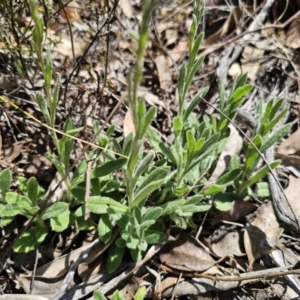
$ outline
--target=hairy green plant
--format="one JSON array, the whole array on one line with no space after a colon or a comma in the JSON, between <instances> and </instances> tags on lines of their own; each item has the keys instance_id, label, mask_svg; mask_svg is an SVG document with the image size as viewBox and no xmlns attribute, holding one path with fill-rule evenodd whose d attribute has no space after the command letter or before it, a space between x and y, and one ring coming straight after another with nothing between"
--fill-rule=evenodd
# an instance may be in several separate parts
<instances>
[{"instance_id":1,"label":"hairy green plant","mask_svg":"<svg viewBox=\"0 0 300 300\"><path fill-rule=\"evenodd\" d=\"M231 161L230 166L220 178L208 185L208 180L216 167L216 163L226 144L229 134L229 123L236 118L236 111L252 88L247 82L247 74L235 79L229 91L225 92L224 84L220 84L220 116L203 116L200 120L194 111L208 91L208 87L199 90L188 103L187 95L195 76L204 60L204 56L197 57L203 34L197 34L197 29L202 17L204 5L202 0L194 0L193 19L189 35L188 61L182 65L179 75L178 86L178 111L172 122L172 136L168 142L164 141L150 125L155 116L156 107L146 108L145 98L136 96L140 82L141 83L150 14L155 2L150 0L145 0L140 35L136 38L138 45L135 66L128 74L128 101L136 132L124 138L113 138L114 126L109 127L106 132L97 135L97 141L102 150L88 151L89 162L93 162L90 179L86 178L87 161L82 160L75 171L72 178L66 177L74 141L71 137L58 138L54 130L50 130L51 136L56 147L57 155L48 155L59 172L66 180L68 193L66 202L53 204L44 211L39 212L39 202L44 198L36 180L32 178L28 180L20 179L21 195L8 191L11 184L11 172L5 169L0 175L0 218L3 225L9 224L16 215L20 214L30 218L35 216L34 225L18 239L14 247L16 251L30 251L44 240L49 230L62 231L74 224L81 230L87 230L94 227L96 222L99 235L104 243L110 242L115 232L119 233L116 239L108 249L107 262L107 271L112 272L118 268L127 248L135 261L140 260L150 244L162 243L166 241L165 230L171 221L181 228L194 227L193 214L210 210L213 204L221 209L227 209L233 199L243 199L244 195L251 194L251 188L256 184L260 184L263 177L270 171L265 165L257 170L260 158L258 151L263 152L289 131L290 123L271 134L271 129L286 115L286 110L280 110L284 100L270 101L265 106L261 101L258 107L256 124L251 142L246 142L244 147L245 157L243 163L235 156ZM30 2L35 24L33 35L39 63L45 79L45 96L37 92L37 101L47 124L54 129L60 82L59 74L52 90L53 66L49 49L44 59L42 49L43 37L42 20L37 13L36 2ZM62 129L70 135L76 135L82 128L76 128L69 118ZM149 152L143 148L145 137L153 148ZM92 213L91 220L86 220L85 202ZM90 196L86 199L86 181L90 180ZM95 292L94 299L105 299L100 293ZM94 133L99 133L99 124L94 123ZM280 162L276 161L269 165L274 169ZM158 159L156 153L162 154L162 158ZM117 290L114 295L119 299Z\"/></svg>"}]
</instances>

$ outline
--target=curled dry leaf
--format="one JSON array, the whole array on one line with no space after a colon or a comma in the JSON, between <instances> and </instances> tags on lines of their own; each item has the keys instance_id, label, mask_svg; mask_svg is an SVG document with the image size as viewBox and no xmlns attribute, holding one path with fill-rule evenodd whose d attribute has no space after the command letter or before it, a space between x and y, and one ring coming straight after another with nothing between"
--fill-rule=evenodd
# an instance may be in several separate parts
<instances>
[{"instance_id":1,"label":"curled dry leaf","mask_svg":"<svg viewBox=\"0 0 300 300\"><path fill-rule=\"evenodd\" d=\"M244 244L245 250L247 254L249 263L249 268L252 269L254 261L258 259L267 254L277 245L277 241L282 231L276 218L271 202L269 202L262 206L258 211L256 217L246 228L244 236Z\"/></svg>"}]
</instances>

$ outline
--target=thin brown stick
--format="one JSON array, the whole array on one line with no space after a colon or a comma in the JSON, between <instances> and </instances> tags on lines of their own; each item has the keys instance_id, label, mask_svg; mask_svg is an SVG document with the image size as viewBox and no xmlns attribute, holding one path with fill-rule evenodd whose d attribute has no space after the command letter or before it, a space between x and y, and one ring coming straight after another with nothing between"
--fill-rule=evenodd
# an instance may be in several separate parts
<instances>
[{"instance_id":1,"label":"thin brown stick","mask_svg":"<svg viewBox=\"0 0 300 300\"><path fill-rule=\"evenodd\" d=\"M284 23L280 25L274 24L268 25L261 27L248 31L246 31L240 34L239 35L228 40L219 44L206 46L204 45L205 48L209 47L207 50L200 54L202 55L206 55L211 53L229 44L234 42L244 36L244 35L254 33L261 30L272 29L270 28L279 29L283 29L288 25L294 20L299 17L300 17L300 11L299 11Z\"/></svg>"},{"instance_id":2,"label":"thin brown stick","mask_svg":"<svg viewBox=\"0 0 300 300\"><path fill-rule=\"evenodd\" d=\"M269 279L277 277L282 276L293 274L298 274L300 273L300 269L293 270L289 270L285 271L284 269L287 269L293 267L291 266L276 268L273 269L277 271L273 271L269 269L267 270L251 272L240 274L240 276L223 276L221 277L212 275L204 274L197 272L188 272L190 273L185 272L185 273L174 270L164 265L158 263L152 260L151 263L152 264L161 269L165 271L173 274L178 275L182 274L183 277L196 278L204 278L209 279L215 281L226 281L230 282L235 281L242 281L260 279Z\"/></svg>"}]
</instances>

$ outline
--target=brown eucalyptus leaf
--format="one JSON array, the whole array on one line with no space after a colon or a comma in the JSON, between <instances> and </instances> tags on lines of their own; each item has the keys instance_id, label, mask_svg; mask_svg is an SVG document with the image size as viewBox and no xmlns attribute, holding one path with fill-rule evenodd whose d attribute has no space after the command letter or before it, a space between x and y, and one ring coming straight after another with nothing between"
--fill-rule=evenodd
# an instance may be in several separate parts
<instances>
[{"instance_id":1,"label":"brown eucalyptus leaf","mask_svg":"<svg viewBox=\"0 0 300 300\"><path fill-rule=\"evenodd\" d=\"M300 178L300 157L296 156L288 156L277 153L275 157L281 160L281 166L283 166L287 169L297 177Z\"/></svg>"},{"instance_id":2,"label":"brown eucalyptus leaf","mask_svg":"<svg viewBox=\"0 0 300 300\"><path fill-rule=\"evenodd\" d=\"M169 276L170 277L166 277L161 283L160 288L160 292L162 292L170 287L175 286L179 280L180 283L181 282L185 280L183 278L179 279L177 278L179 277L175 277Z\"/></svg>"},{"instance_id":3,"label":"brown eucalyptus leaf","mask_svg":"<svg viewBox=\"0 0 300 300\"><path fill-rule=\"evenodd\" d=\"M288 155L295 155L300 152L300 127L299 129L289 136L286 140L282 142L278 148L277 153L283 155L287 156Z\"/></svg>"},{"instance_id":4,"label":"brown eucalyptus leaf","mask_svg":"<svg viewBox=\"0 0 300 300\"><path fill-rule=\"evenodd\" d=\"M244 252L243 245L243 234L240 232L228 232L222 239L216 243L212 244L212 248L215 254L219 256L220 257L228 256L229 255L239 256L243 256L247 253Z\"/></svg>"},{"instance_id":5,"label":"brown eucalyptus leaf","mask_svg":"<svg viewBox=\"0 0 300 300\"><path fill-rule=\"evenodd\" d=\"M207 251L203 249L201 245L197 241L197 240L188 234L182 232L175 241L169 241L163 248L160 254L160 259L162 263L167 265L175 269L183 271L194 271L201 272L206 270L215 264L214 260Z\"/></svg>"},{"instance_id":6,"label":"brown eucalyptus leaf","mask_svg":"<svg viewBox=\"0 0 300 300\"><path fill-rule=\"evenodd\" d=\"M252 269L253 264L257 258L258 259L267 254L277 245L277 241L282 231L280 227L274 212L273 207L271 201L262 206L258 211L256 217L246 228L244 235L244 244L245 250L247 254L249 263L249 268Z\"/></svg>"},{"instance_id":7,"label":"brown eucalyptus leaf","mask_svg":"<svg viewBox=\"0 0 300 300\"><path fill-rule=\"evenodd\" d=\"M23 148L23 143L15 143L17 144L13 144L10 148L5 149L3 152L4 152L5 160L9 162L13 162L21 153L21 149Z\"/></svg>"}]
</instances>

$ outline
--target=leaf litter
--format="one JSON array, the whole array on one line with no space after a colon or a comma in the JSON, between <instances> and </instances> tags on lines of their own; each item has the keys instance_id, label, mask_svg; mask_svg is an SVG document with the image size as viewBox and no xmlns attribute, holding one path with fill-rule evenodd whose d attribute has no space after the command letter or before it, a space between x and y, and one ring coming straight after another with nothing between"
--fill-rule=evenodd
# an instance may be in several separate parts
<instances>
[{"instance_id":1,"label":"leaf litter","mask_svg":"<svg viewBox=\"0 0 300 300\"><path fill-rule=\"evenodd\" d=\"M80 263L77 268L81 283L74 276L67 290L52 298L61 287L73 263L81 258L82 253L91 246L80 246L52 261L44 264L44 257L38 257L39 266L33 273L32 269L26 274L15 269L6 280L14 282L27 293L39 294L47 299L58 299L63 294L64 299L83 299L95 289L99 289L106 293L116 288L122 283L133 279L131 275L140 271L139 278L148 275L149 295L164 297L187 295L200 295L210 291L225 297L225 291L231 291L231 298L242 296L241 286L246 286L249 292L246 296L250 298L259 285L255 286L255 282L265 283L258 293L265 297L270 291L280 299L284 299L281 288L287 284L283 276L279 276L282 281L266 281L268 274L287 271L287 266L294 265L299 261L297 243L291 246L293 238L288 236L283 239L281 235L282 229L278 223L270 202L262 204L245 199L232 202L229 210L219 210L210 215L202 231L203 243L199 243L190 233L181 233L174 241L170 241L161 249L149 249L147 259L168 266L169 270L160 275L162 266L158 267L149 263L147 267L156 270L156 279L142 266L146 259L132 267L125 262L123 268L128 269L119 275L109 276L101 267L103 260L101 245L89 254L89 258ZM124 84L127 70L134 58L133 50L136 44L126 36L123 26L113 25L121 31L116 43L112 42L110 68L108 75L118 83L115 87L111 86L101 98L101 84L98 75L104 72L103 65L105 38L101 36L91 48L81 67L78 77L69 82L65 108L61 104L61 121L68 115L73 116L78 126L84 124L79 113L86 111L86 116L92 121L98 118L105 119L118 101L111 94L122 94L126 88ZM152 73L146 85L147 92L141 91L150 105L160 106L161 119L172 119L172 111L176 110L175 91L177 76L176 66L181 64L187 54L188 42L186 35L187 26L190 22L191 6L184 7L175 14L178 3L158 7L156 30L159 38L151 35L149 51L149 58L146 62L147 71ZM239 72L247 70L252 83L256 83L258 95L252 94L247 104L249 113L253 113L253 108L257 103L256 99L279 96L290 78L284 72L297 74L292 63L286 64L286 60L290 62L289 56L283 57L278 56L286 49L276 39L276 30L271 34L262 36L259 32L249 40L237 43L243 51L235 57L233 51L228 57L229 64L223 69L228 80ZM65 14L59 13L61 24L57 25L56 21L50 26L53 31L50 36L59 38L53 51L56 56L56 65L62 65L65 73L70 75L73 54L78 59L90 44L89 27L81 25L87 18L92 30L96 30L96 19L78 3L72 2L67 8L66 12L75 34L73 42L67 25ZM212 51L193 84L194 91L206 85L210 85L212 91L217 88L217 76L215 71L207 74L207 70L215 70L221 61L233 33L240 34L240 24L245 24L252 18L243 6L234 8L226 7L229 13L225 12L220 22L211 21L211 27L205 29L208 35L202 48L211 49L221 42L224 46ZM49 172L50 166L43 172L42 167L46 166L45 151L37 151L38 140L32 140L32 146L10 148L7 162L17 166L21 158L20 154L28 153L28 163L23 172L40 180L46 176L47 188L52 178L57 185L57 179ZM283 166L288 165L299 169L299 159L298 130L278 146L278 155L283 161ZM222 153L211 180L216 181L227 168L226 157L240 154L242 136L232 127L232 132L225 149ZM137 32L138 20L140 19L139 2L123 0L119 4L118 16L125 28ZM299 217L298 196L299 181L288 171L288 185L286 193L294 213ZM298 48L297 40L298 24L295 19L284 31L287 37L285 44L292 48ZM122 106L115 122L121 133L132 131L123 116L128 116L128 111ZM6 123L1 119L2 152L11 139ZM266 258L276 253L281 250L285 257L290 255L289 262L283 260L275 266ZM220 2L207 1L209 14L218 14L221 8ZM222 226L225 233L221 239L210 244L210 240ZM264 265L264 271L255 279L247 279L243 280L243 276L256 275L259 271L257 261ZM288 97L299 103L299 94L297 90L287 89ZM158 89L167 90L173 96L164 103ZM31 136L37 129L29 124L22 134ZM122 294L134 293L139 285L123 288ZM160 122L156 125L166 137L168 126ZM20 121L18 113L8 108L13 119ZM279 16L280 12L274 1L268 1ZM178 272L185 272L181 278L172 275L174 270ZM208 270L212 270L207 274L215 277L200 278ZM288 295L295 298L295 291L289 289ZM159 89L153 85L155 77L159 82ZM270 60L266 49L272 52L273 59ZM260 206L255 216L248 215ZM81 83L85 84L85 92L79 89ZM10 86L1 84L2 88L10 90ZM212 94L208 94L207 101L213 100ZM245 25L242 29L246 34L249 28ZM238 64L238 69L231 69L234 63ZM297 292L297 280L292 279ZM235 264L229 257L237 258ZM53 198L62 199L59 194ZM245 252L249 263L247 268ZM228 281L220 281L228 276ZM243 266L237 262L243 260ZM97 261L96 265L92 266L93 261ZM224 257L224 261L217 260Z\"/></svg>"}]
</instances>

